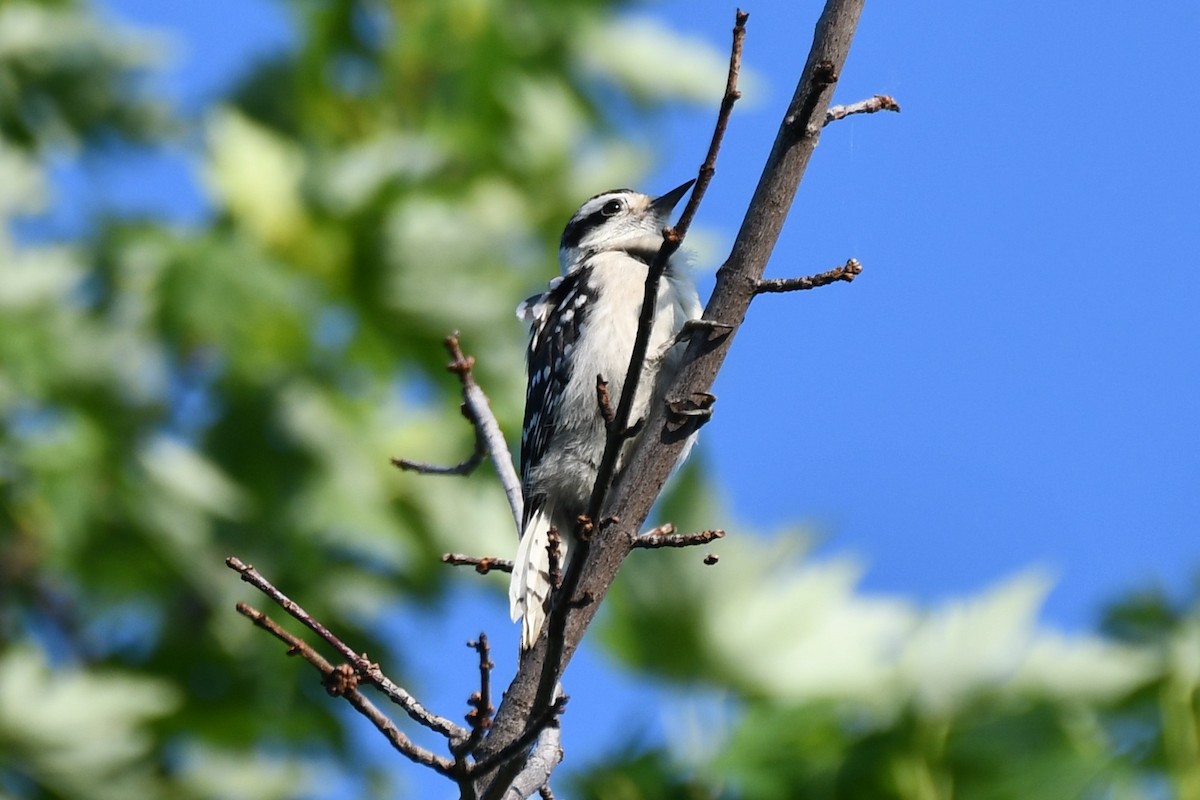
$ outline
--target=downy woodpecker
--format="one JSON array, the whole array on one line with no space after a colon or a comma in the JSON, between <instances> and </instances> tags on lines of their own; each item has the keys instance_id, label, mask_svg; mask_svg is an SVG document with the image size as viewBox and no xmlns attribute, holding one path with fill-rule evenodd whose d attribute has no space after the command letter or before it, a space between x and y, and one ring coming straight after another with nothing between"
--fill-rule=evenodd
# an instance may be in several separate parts
<instances>
[{"instance_id":1,"label":"downy woodpecker","mask_svg":"<svg viewBox=\"0 0 1200 800\"><path fill-rule=\"evenodd\" d=\"M649 266L662 244L662 232L674 207L692 185L691 181L656 199L629 189L611 190L588 199L568 222L560 241L559 256L562 275L552 280L546 291L523 302L516 313L532 325L527 357L528 384L521 442L521 468L524 509L523 529L509 589L511 619L522 619L521 649L531 649L545 618L550 586L548 542L552 525L561 534L560 563L564 572L578 516L586 513L608 436L597 398L597 375L607 381L614 407L622 391L635 340ZM686 321L700 317L700 300L680 258L674 257L667 265L659 286L651 337L629 422L645 417L654 404L660 404L679 367L685 348L675 340ZM634 443L625 444L617 464L618 474Z\"/></svg>"}]
</instances>

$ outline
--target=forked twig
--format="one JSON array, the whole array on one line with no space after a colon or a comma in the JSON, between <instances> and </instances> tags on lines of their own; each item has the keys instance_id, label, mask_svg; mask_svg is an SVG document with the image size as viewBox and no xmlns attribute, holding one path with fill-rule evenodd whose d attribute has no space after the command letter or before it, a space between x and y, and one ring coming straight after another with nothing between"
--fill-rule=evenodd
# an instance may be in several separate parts
<instances>
[{"instance_id":1,"label":"forked twig","mask_svg":"<svg viewBox=\"0 0 1200 800\"><path fill-rule=\"evenodd\" d=\"M519 537L523 514L523 500L520 483L506 441L485 394L475 381L472 372L475 361L473 357L464 355L456 333L445 338L444 343L452 359L446 368L458 376L462 385L462 414L473 424L476 434L475 450L468 459L456 465L440 466L404 459L393 458L392 463L399 468L429 475L468 475L481 463L484 455L490 456L508 500Z\"/></svg>"},{"instance_id":2,"label":"forked twig","mask_svg":"<svg viewBox=\"0 0 1200 800\"><path fill-rule=\"evenodd\" d=\"M325 678L326 687L330 694L343 697L378 729L395 749L410 760L428 767L446 776L452 776L454 763L415 744L402 733L391 720L355 687L353 681L346 682L346 672L353 674L354 668L344 665L336 667L311 648L308 643L285 630L264 613L240 601L236 607L238 612L250 619L257 627L267 631L288 646L288 655L299 655L320 671Z\"/></svg>"},{"instance_id":3,"label":"forked twig","mask_svg":"<svg viewBox=\"0 0 1200 800\"><path fill-rule=\"evenodd\" d=\"M406 712L415 721L451 739L465 738L469 733L460 726L427 710L410 694L384 675L378 665L370 661L365 654L357 653L281 591L251 566L234 557L230 557L226 559L227 566L239 573L244 581L251 584L334 648L356 671L361 677L375 686Z\"/></svg>"},{"instance_id":4,"label":"forked twig","mask_svg":"<svg viewBox=\"0 0 1200 800\"><path fill-rule=\"evenodd\" d=\"M452 747L456 760L456 764L464 774L469 773L465 759L477 748L491 724L491 718L494 711L491 700L490 675L494 665L490 658L490 650L486 634L481 632L478 639L467 643L476 651L479 657L480 689L471 695L468 701L471 709L466 716L471 731L469 737L460 744Z\"/></svg>"}]
</instances>

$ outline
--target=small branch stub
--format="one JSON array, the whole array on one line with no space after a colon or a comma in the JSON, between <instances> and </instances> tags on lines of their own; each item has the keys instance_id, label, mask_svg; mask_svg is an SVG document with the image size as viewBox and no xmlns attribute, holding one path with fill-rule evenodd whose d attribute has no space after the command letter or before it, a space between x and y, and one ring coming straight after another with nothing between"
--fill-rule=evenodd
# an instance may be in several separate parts
<instances>
[{"instance_id":1,"label":"small branch stub","mask_svg":"<svg viewBox=\"0 0 1200 800\"><path fill-rule=\"evenodd\" d=\"M724 530L716 529L684 534L676 533L673 525L667 524L637 537L633 540L632 547L643 549L656 549L666 547L686 547L707 544L722 538L726 535Z\"/></svg>"},{"instance_id":2,"label":"small branch stub","mask_svg":"<svg viewBox=\"0 0 1200 800\"><path fill-rule=\"evenodd\" d=\"M847 105L832 106L827 110L824 122L825 125L852 115L876 113L882 111L889 111L898 113L902 110L895 99L887 95L876 95L871 98Z\"/></svg>"},{"instance_id":3,"label":"small branch stub","mask_svg":"<svg viewBox=\"0 0 1200 800\"><path fill-rule=\"evenodd\" d=\"M809 290L841 281L846 282L852 282L862 271L862 264L856 259L851 258L842 266L814 275L800 278L786 279L763 279L758 281L754 289L755 295L767 293L783 293L797 291Z\"/></svg>"},{"instance_id":4,"label":"small branch stub","mask_svg":"<svg viewBox=\"0 0 1200 800\"><path fill-rule=\"evenodd\" d=\"M442 562L454 566L472 566L478 574L484 575L493 571L507 573L511 573L514 565L512 560L492 557L474 557L456 553L445 553L441 558Z\"/></svg>"},{"instance_id":5,"label":"small branch stub","mask_svg":"<svg viewBox=\"0 0 1200 800\"><path fill-rule=\"evenodd\" d=\"M359 677L352 665L344 663L339 665L326 675L323 684L328 694L335 697L340 697L357 688L359 681Z\"/></svg>"}]
</instances>

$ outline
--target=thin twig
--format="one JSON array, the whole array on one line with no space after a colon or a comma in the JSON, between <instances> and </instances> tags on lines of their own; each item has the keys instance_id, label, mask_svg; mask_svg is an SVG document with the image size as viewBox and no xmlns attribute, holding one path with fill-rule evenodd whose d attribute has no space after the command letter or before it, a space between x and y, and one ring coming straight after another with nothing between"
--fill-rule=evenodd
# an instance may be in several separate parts
<instances>
[{"instance_id":1,"label":"thin twig","mask_svg":"<svg viewBox=\"0 0 1200 800\"><path fill-rule=\"evenodd\" d=\"M670 258L679 248L715 172L715 164L734 104L740 96L737 86L748 14L740 10L736 13L726 85L710 145L685 208L676 225L663 230L663 243L649 266L639 319L638 329L621 394L599 466L587 516L592 520L598 519L616 469L618 457L628 433L633 404L645 362L657 304L658 286ZM588 543L586 539L580 543L563 582L565 596L570 599L578 582L580 569L586 558ZM556 683L560 659L546 659L539 694L542 704L548 702L550 688ZM562 627L568 602L554 606L550 617L558 616L557 624L547 625L549 633Z\"/></svg>"},{"instance_id":2,"label":"thin twig","mask_svg":"<svg viewBox=\"0 0 1200 800\"><path fill-rule=\"evenodd\" d=\"M736 14L725 90L708 150L687 203L676 225L663 230L663 243L649 266L640 314L638 330L614 419L613 430L608 436L590 502L588 516L597 520L616 469L617 462L631 418L632 407L645 362L657 304L658 287L668 261L681 245L715 172L716 159L725 134L734 104L742 96L737 86L748 14L739 10Z\"/></svg>"},{"instance_id":3,"label":"thin twig","mask_svg":"<svg viewBox=\"0 0 1200 800\"><path fill-rule=\"evenodd\" d=\"M462 413L474 426L476 434L475 449L470 458L456 465L440 466L404 459L393 458L392 463L399 468L433 475L467 475L481 463L484 455L490 456L508 500L518 536L520 535L523 516L523 500L520 483L505 439L485 394L474 379L472 371L475 359L462 353L457 333L445 338L444 343L451 357L447 369L457 375L462 385Z\"/></svg>"},{"instance_id":4,"label":"thin twig","mask_svg":"<svg viewBox=\"0 0 1200 800\"><path fill-rule=\"evenodd\" d=\"M754 288L755 294L772 293L781 293L814 289L840 281L851 282L862 272L862 264L856 259L851 258L842 266L811 276L787 279L759 279Z\"/></svg>"},{"instance_id":5,"label":"thin twig","mask_svg":"<svg viewBox=\"0 0 1200 800\"><path fill-rule=\"evenodd\" d=\"M678 250L714 174L717 155L735 102L741 96L737 86L748 14L738 10L735 16L727 82L710 145L685 208L676 225L663 230L663 243L648 268L637 332L619 402L607 437L587 513L580 521L581 526L599 519L615 474L619 454L629 437L632 407L645 362L657 301L658 287L670 257ZM590 605L596 597L588 592L575 597L583 566L587 562L592 536L588 535L579 539L559 589L551 593L552 604L538 639L545 641L536 688L526 720L541 720L551 707L567 649L564 634L568 610ZM489 800L499 797L520 771L520 764L514 763L501 770L483 796ZM529 739L534 725L526 724L517 741ZM509 749L510 745L490 754L493 759ZM491 736L483 748L489 749ZM534 664L526 655L525 663Z\"/></svg>"},{"instance_id":6,"label":"thin twig","mask_svg":"<svg viewBox=\"0 0 1200 800\"><path fill-rule=\"evenodd\" d=\"M539 794L542 800L555 800L555 797L548 784L544 784L539 790Z\"/></svg>"},{"instance_id":7,"label":"thin twig","mask_svg":"<svg viewBox=\"0 0 1200 800\"><path fill-rule=\"evenodd\" d=\"M236 607L238 612L250 619L254 624L288 645L288 654L301 656L325 676L326 686L330 693L343 697L378 729L398 752L416 763L429 767L444 775L451 776L453 772L453 764L450 760L435 754L415 744L402 733L391 720L351 684L345 684L345 670L334 666L310 647L308 643L285 630L264 613L240 601ZM352 673L354 669L341 664Z\"/></svg>"},{"instance_id":8,"label":"thin twig","mask_svg":"<svg viewBox=\"0 0 1200 800\"><path fill-rule=\"evenodd\" d=\"M824 125L843 119L848 116L856 114L873 113L884 111L900 112L901 108L893 97L885 95L876 95L870 98L847 105L839 105L830 107L827 111L825 116Z\"/></svg>"},{"instance_id":9,"label":"thin twig","mask_svg":"<svg viewBox=\"0 0 1200 800\"><path fill-rule=\"evenodd\" d=\"M476 557L455 553L445 553L441 558L442 562L454 566L471 566L480 574L487 574L493 571L507 573L512 573L514 565L512 560L492 557Z\"/></svg>"},{"instance_id":10,"label":"thin twig","mask_svg":"<svg viewBox=\"0 0 1200 800\"><path fill-rule=\"evenodd\" d=\"M393 466L405 471L411 471L424 475L453 476L465 476L471 474L482 462L484 457L488 454L487 445L481 429L476 427L475 432L476 436L474 450L469 458L455 465L439 465L407 459L394 457L390 459ZM463 413L470 421L470 414L465 404L461 407Z\"/></svg>"},{"instance_id":11,"label":"thin twig","mask_svg":"<svg viewBox=\"0 0 1200 800\"><path fill-rule=\"evenodd\" d=\"M490 658L490 650L486 634L481 632L478 639L467 643L476 651L479 657L480 687L478 691L472 694L468 701L471 709L466 716L471 732L468 738L459 745L452 748L458 762L465 766L465 758L477 748L491 724L491 717L494 709L491 703L490 676L494 665Z\"/></svg>"},{"instance_id":12,"label":"thin twig","mask_svg":"<svg viewBox=\"0 0 1200 800\"><path fill-rule=\"evenodd\" d=\"M708 544L725 536L725 530L707 530L683 534L675 533L672 525L669 531L662 531L656 530L640 535L633 540L632 548L655 549L667 547L677 548Z\"/></svg>"},{"instance_id":13,"label":"thin twig","mask_svg":"<svg viewBox=\"0 0 1200 800\"><path fill-rule=\"evenodd\" d=\"M679 248L715 172L715 164L734 104L740 96L737 86L748 14L739 10L736 14L725 90L708 150L687 203L676 225L663 230L663 243L649 266L636 336L620 398L606 441L589 505L588 519L597 521L616 470L619 454L628 435L633 405L643 370L654 320L659 284L669 259ZM561 636L568 607L577 604L573 597L589 547L588 539L584 538L579 544L563 581L564 602L553 604L546 633ZM547 704L561 669L561 649L555 646L548 656L558 653L559 657L548 657L544 663L536 707Z\"/></svg>"},{"instance_id":14,"label":"thin twig","mask_svg":"<svg viewBox=\"0 0 1200 800\"><path fill-rule=\"evenodd\" d=\"M226 564L241 575L243 581L249 583L269 597L288 613L319 636L336 650L348 662L353 665L360 676L378 688L391 700L398 705L415 721L449 738L457 739L469 735L465 729L445 718L428 711L410 694L384 675L378 665L370 661L365 654L357 653L281 591L251 566L232 556L226 559Z\"/></svg>"}]
</instances>

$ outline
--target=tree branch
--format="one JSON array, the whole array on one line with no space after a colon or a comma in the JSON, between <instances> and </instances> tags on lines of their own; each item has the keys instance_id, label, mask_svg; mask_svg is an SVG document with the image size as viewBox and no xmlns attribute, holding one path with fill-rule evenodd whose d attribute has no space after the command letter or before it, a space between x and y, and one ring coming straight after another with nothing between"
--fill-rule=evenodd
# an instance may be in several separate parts
<instances>
[{"instance_id":1,"label":"tree branch","mask_svg":"<svg viewBox=\"0 0 1200 800\"><path fill-rule=\"evenodd\" d=\"M612 422L589 505L589 518L598 519L614 475L619 454L629 434L632 408L645 362L656 310L659 284L669 259L680 247L715 172L716 160L734 104L741 94L737 86L748 14L739 10L736 15L726 87L709 148L688 201L676 225L663 230L663 243L649 266L639 318L638 330L618 405ZM603 394L607 397L606 385Z\"/></svg>"},{"instance_id":2,"label":"tree branch","mask_svg":"<svg viewBox=\"0 0 1200 800\"><path fill-rule=\"evenodd\" d=\"M472 566L480 574L487 574L492 571L511 573L514 565L512 560L490 557L475 557L454 553L446 553L441 558L442 562L454 566Z\"/></svg>"},{"instance_id":3,"label":"tree branch","mask_svg":"<svg viewBox=\"0 0 1200 800\"><path fill-rule=\"evenodd\" d=\"M316 652L303 640L286 631L264 613L240 601L236 607L238 612L250 619L257 627L267 631L288 646L288 655L299 655L322 673L327 692L333 696L341 696L372 723L398 752L416 763L429 767L446 776L453 776L453 763L415 744L398 729L393 721L384 714L356 688L355 669L346 663L337 668Z\"/></svg>"},{"instance_id":4,"label":"tree branch","mask_svg":"<svg viewBox=\"0 0 1200 800\"><path fill-rule=\"evenodd\" d=\"M544 731L551 727L558 728L558 719L565 710L569 697L560 694L548 707L523 730L519 736L487 756L480 755L473 771L476 776L484 776L524 751L542 736ZM485 797L491 797L491 792L501 788L494 783Z\"/></svg>"},{"instance_id":5,"label":"tree branch","mask_svg":"<svg viewBox=\"0 0 1200 800\"><path fill-rule=\"evenodd\" d=\"M864 0L829 0L817 25L811 52L728 260L718 272L716 287L703 316L718 337L691 336L683 366L668 396L688 399L708 392L750 304L821 131L836 79L844 64ZM494 720L492 731L476 753L482 761L505 751L528 730L527 720L537 715L539 689L545 667L559 674L574 652L692 431L686 426L668 427L665 408L650 408L645 431L610 494L599 480L593 497L592 518L614 520L578 549L564 582L564 592L571 589L570 602L555 605L574 609L564 623L561 663L547 665L549 624L545 626L533 648L527 652ZM510 784L520 764L499 771L482 796L500 796L491 789ZM647 295L651 303L655 298L648 280ZM592 601L578 606L580 598ZM596 509L597 496L604 502ZM623 421L618 410L617 427Z\"/></svg>"},{"instance_id":6,"label":"tree branch","mask_svg":"<svg viewBox=\"0 0 1200 800\"><path fill-rule=\"evenodd\" d=\"M613 416L587 514L579 519L577 548L553 597L548 617L532 649L523 653L518 671L488 729L491 665L483 636L476 646L480 656L480 691L471 696L470 730L430 713L390 680L363 654L357 654L249 566L232 557L226 563L341 653L348 663L335 668L324 661L326 690L346 697L380 729L401 753L458 781L465 799L521 800L536 792L552 797L545 783L562 756L557 722L567 700L558 681L630 549L704 544L724 535L720 530L677 535L671 527L637 535L688 438L711 413L713 396L708 392L753 298L760 293L799 290L853 278L861 268L852 260L837 270L798 280L762 281L765 267L824 124L851 114L898 108L890 98L876 98L846 107L828 108L865 0L829 0L816 27L812 49L731 252L720 271L703 319L688 326L678 339L688 343L682 366L664 404L652 407L638 424L644 431L620 474L616 472L618 456L631 436L630 416L645 360L661 278L670 257L677 251L715 171L715 160L734 102L747 14L737 12L726 88L711 144L679 223L663 230L663 244L648 269L637 337L615 412L602 382L597 384L597 403ZM476 428L476 446L471 458L456 467L433 469L441 474L465 474L480 463L484 450L491 455L508 498L518 533L523 515L520 482L490 405L471 375L471 364L452 335L446 343L463 386L463 411ZM360 678L376 685L418 722L448 737L454 762L415 747L357 689ZM511 569L510 561L447 554L446 563L468 564L480 571ZM303 642L281 631L293 652L320 657ZM246 605L259 627L279 627ZM399 466L424 472L428 466L402 460Z\"/></svg>"},{"instance_id":7,"label":"tree branch","mask_svg":"<svg viewBox=\"0 0 1200 800\"><path fill-rule=\"evenodd\" d=\"M636 549L657 549L667 547L677 548L708 544L725 536L725 530L706 530L692 533L682 534L676 533L673 525L665 525L640 535L633 540L632 547Z\"/></svg>"},{"instance_id":8,"label":"tree branch","mask_svg":"<svg viewBox=\"0 0 1200 800\"><path fill-rule=\"evenodd\" d=\"M490 456L508 500L518 537L520 536L523 513L523 500L520 480L517 475L506 441L485 394L475 381L472 372L475 358L463 355L457 334L452 334L443 341L452 359L446 368L459 376L463 395L462 413L473 424L476 434L475 450L469 458L457 465L447 466L433 465L406 459L393 458L391 463L401 469L432 475L467 475L477 468L485 454Z\"/></svg>"},{"instance_id":9,"label":"tree branch","mask_svg":"<svg viewBox=\"0 0 1200 800\"><path fill-rule=\"evenodd\" d=\"M416 722L449 738L456 740L468 736L468 731L452 722L425 709L415 698L384 675L378 665L370 661L365 654L358 654L254 569L237 558L232 556L226 559L227 566L241 574L242 580L252 585L273 600L282 608L333 647L355 670L359 676L375 686L400 707Z\"/></svg>"},{"instance_id":10,"label":"tree branch","mask_svg":"<svg viewBox=\"0 0 1200 800\"><path fill-rule=\"evenodd\" d=\"M854 114L875 113L881 111L890 111L899 113L902 109L892 96L882 95L876 95L872 97L852 104L833 106L826 113L824 124L826 125Z\"/></svg>"},{"instance_id":11,"label":"tree branch","mask_svg":"<svg viewBox=\"0 0 1200 800\"><path fill-rule=\"evenodd\" d=\"M471 709L466 716L471 731L469 737L451 748L455 756L455 767L466 783L471 771L467 758L478 746L491 724L491 716L494 711L491 701L490 676L494 665L490 658L490 651L486 634L481 632L477 640L468 642L468 646L476 650L479 657L480 687L468 700Z\"/></svg>"},{"instance_id":12,"label":"tree branch","mask_svg":"<svg viewBox=\"0 0 1200 800\"><path fill-rule=\"evenodd\" d=\"M553 793L549 791L548 781L553 771L564 757L561 745L561 728L557 723L544 728L534 743L522 769L503 796L502 800L525 800L535 792L539 792L543 799L553 800Z\"/></svg>"},{"instance_id":13,"label":"tree branch","mask_svg":"<svg viewBox=\"0 0 1200 800\"><path fill-rule=\"evenodd\" d=\"M822 273L806 277L789 279L761 279L755 284L754 294L773 293L782 293L814 289L840 281L851 282L862 272L862 264L852 257L844 265Z\"/></svg>"}]
</instances>

